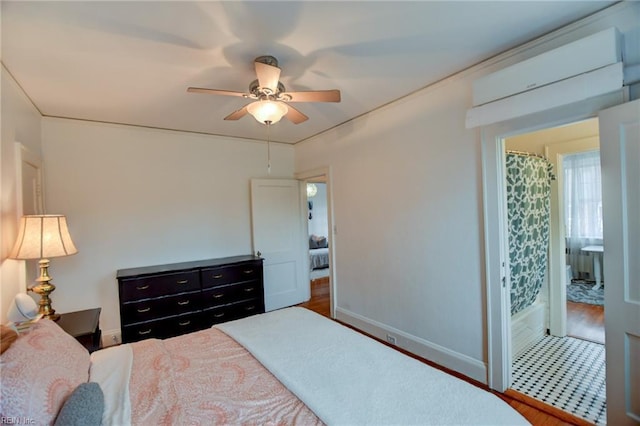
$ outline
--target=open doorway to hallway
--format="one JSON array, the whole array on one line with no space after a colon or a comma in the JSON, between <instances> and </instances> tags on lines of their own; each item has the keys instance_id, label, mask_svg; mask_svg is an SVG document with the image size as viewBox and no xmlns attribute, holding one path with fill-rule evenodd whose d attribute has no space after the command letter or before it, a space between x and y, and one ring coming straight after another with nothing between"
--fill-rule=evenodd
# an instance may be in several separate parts
<instances>
[{"instance_id":1,"label":"open doorway to hallway","mask_svg":"<svg viewBox=\"0 0 640 426\"><path fill-rule=\"evenodd\" d=\"M330 234L329 207L326 178L325 176L307 179L308 228L309 256L309 278L311 299L302 305L324 316L331 317L330 274Z\"/></svg>"},{"instance_id":2,"label":"open doorway to hallway","mask_svg":"<svg viewBox=\"0 0 640 426\"><path fill-rule=\"evenodd\" d=\"M512 389L528 398L533 398L567 413L567 421L585 420L598 424L606 420L604 337L604 293L594 285L593 251L583 251L585 247L602 245L602 224L599 239L572 239L573 233L565 232L569 225L578 223L576 217L564 215L571 207L564 202L572 200L567 188L576 177L563 167L563 158L582 152L598 152L599 137L597 118L578 123L505 139L506 178L505 189L508 204L509 258L511 281ZM573 198L573 208L578 205Z\"/></svg>"}]
</instances>

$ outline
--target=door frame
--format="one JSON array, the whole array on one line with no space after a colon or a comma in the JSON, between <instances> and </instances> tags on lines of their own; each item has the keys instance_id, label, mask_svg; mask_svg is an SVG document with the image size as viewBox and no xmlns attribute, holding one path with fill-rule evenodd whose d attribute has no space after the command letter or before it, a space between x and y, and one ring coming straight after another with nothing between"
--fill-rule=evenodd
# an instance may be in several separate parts
<instances>
[{"instance_id":1,"label":"door frame","mask_svg":"<svg viewBox=\"0 0 640 426\"><path fill-rule=\"evenodd\" d=\"M21 216L29 214L45 214L43 166L43 162L40 155L32 151L19 141L14 142L15 164L16 198L16 225L20 222ZM34 282L37 277L37 262L33 260L27 260L23 261L18 261L18 285L21 291L26 292L30 282ZM30 168L33 169L35 174L34 179L30 188L25 188L25 171ZM29 204L33 206L34 211L26 211L27 198L30 200Z\"/></svg>"},{"instance_id":2,"label":"door frame","mask_svg":"<svg viewBox=\"0 0 640 426\"><path fill-rule=\"evenodd\" d=\"M625 102L628 97L626 89L576 103L505 121L480 128L481 141L485 256L485 277L487 297L487 383L489 387L502 393L511 386L512 362L510 316L509 271L506 195L504 182L505 172L505 163L504 140L509 137L596 117L599 111Z\"/></svg>"},{"instance_id":3,"label":"door frame","mask_svg":"<svg viewBox=\"0 0 640 426\"><path fill-rule=\"evenodd\" d=\"M331 177L331 166L323 166L294 174L295 178L302 181L306 184L309 180L323 179L326 184L327 218L329 231L327 237L328 241L329 259L329 287L330 309L330 314L331 318L335 319L336 294L335 290L336 286L335 261L335 230L333 216L333 197Z\"/></svg>"}]
</instances>

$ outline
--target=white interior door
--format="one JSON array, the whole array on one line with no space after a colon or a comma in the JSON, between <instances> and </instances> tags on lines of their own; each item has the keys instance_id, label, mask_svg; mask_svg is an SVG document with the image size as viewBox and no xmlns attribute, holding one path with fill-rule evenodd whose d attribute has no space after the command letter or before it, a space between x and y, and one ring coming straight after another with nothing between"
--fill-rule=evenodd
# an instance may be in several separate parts
<instances>
[{"instance_id":1,"label":"white interior door","mask_svg":"<svg viewBox=\"0 0 640 426\"><path fill-rule=\"evenodd\" d=\"M305 231L305 211L303 207L302 185L298 180L282 179L251 179L251 190L253 237L254 253L264 258L265 310L269 311L298 304L311 298L304 254L308 253Z\"/></svg>"},{"instance_id":2,"label":"white interior door","mask_svg":"<svg viewBox=\"0 0 640 426\"><path fill-rule=\"evenodd\" d=\"M603 192L604 264L607 280L605 284L605 308L607 423L611 425L630 425L640 423L640 100L605 110L600 113L600 142Z\"/></svg>"}]
</instances>

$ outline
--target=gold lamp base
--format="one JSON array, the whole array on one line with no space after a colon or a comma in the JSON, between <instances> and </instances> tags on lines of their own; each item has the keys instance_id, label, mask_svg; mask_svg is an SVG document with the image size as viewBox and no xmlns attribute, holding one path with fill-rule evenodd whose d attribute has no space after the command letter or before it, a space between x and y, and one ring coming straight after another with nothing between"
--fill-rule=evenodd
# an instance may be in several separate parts
<instances>
[{"instance_id":1,"label":"gold lamp base","mask_svg":"<svg viewBox=\"0 0 640 426\"><path fill-rule=\"evenodd\" d=\"M52 279L49 275L48 271L49 263L49 259L42 259L39 261L40 271L40 275L36 280L38 284L27 289L42 296L39 302L39 309L38 313L43 315L43 317L51 320L56 321L60 318L60 315L55 313L55 311L51 305L51 300L49 296L56 288L51 282Z\"/></svg>"}]
</instances>

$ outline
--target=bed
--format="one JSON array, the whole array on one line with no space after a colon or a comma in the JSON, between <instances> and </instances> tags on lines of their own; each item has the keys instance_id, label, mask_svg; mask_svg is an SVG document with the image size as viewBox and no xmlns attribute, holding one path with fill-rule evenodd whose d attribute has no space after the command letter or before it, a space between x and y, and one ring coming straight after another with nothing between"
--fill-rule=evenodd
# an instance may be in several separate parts
<instances>
[{"instance_id":1,"label":"bed","mask_svg":"<svg viewBox=\"0 0 640 426\"><path fill-rule=\"evenodd\" d=\"M83 347L51 321L42 320L26 334L17 339L1 356L2 376L0 411L3 418L34 420L35 424L74 424L72 419L81 419L76 424L291 424L380 425L395 424L528 424L522 416L495 395L424 364L361 334L303 308L288 308L218 325L213 328L164 340L151 339L104 349L89 355Z\"/></svg>"},{"instance_id":2,"label":"bed","mask_svg":"<svg viewBox=\"0 0 640 426\"><path fill-rule=\"evenodd\" d=\"M313 270L320 269L324 269L329 267L329 255L328 248L318 248L309 250L310 258L310 269Z\"/></svg>"},{"instance_id":3,"label":"bed","mask_svg":"<svg viewBox=\"0 0 640 426\"><path fill-rule=\"evenodd\" d=\"M321 236L311 235L309 238L309 244L310 270L312 271L316 269L323 269L329 267L329 258L328 241L326 237Z\"/></svg>"}]
</instances>

